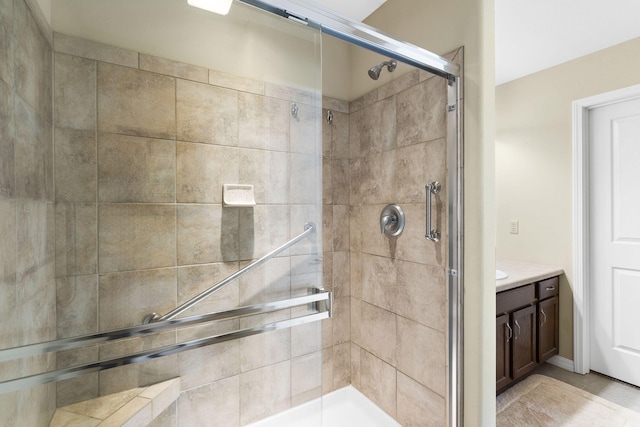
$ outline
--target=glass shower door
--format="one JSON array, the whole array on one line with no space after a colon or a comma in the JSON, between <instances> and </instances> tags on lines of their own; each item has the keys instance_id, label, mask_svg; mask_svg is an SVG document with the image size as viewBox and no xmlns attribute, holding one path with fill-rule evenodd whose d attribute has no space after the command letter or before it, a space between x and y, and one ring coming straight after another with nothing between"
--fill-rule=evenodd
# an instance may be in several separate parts
<instances>
[{"instance_id":1,"label":"glass shower door","mask_svg":"<svg viewBox=\"0 0 640 427\"><path fill-rule=\"evenodd\" d=\"M2 200L1 213L9 235L25 237L6 243L18 259L7 259L8 270L20 273L30 258L27 245L35 250L44 266L22 282L4 281L2 292L36 294L38 299L14 298L19 306L5 317L17 333L1 334L0 349L135 327L151 312L165 314L301 233L313 222L316 231L179 315L178 319L306 296L322 287L321 54L320 31L237 2L227 16L218 16L173 0L100 1L61 0L54 5L52 22L55 32L52 46L44 37L37 40L46 58L47 48L52 61L41 77L27 74L25 78L53 78L53 86L38 99L52 104L43 110L44 138L24 141L27 151L39 152L38 144L44 144L42 170L52 188L33 189L33 203L22 199ZM322 340L320 322L284 328L180 352L166 351L141 363L124 362L132 355L149 354L188 342L285 321L315 312L318 302L253 314L244 314L178 330L171 328L3 363L1 379L5 380L109 360L121 360L113 368L2 394L2 421L35 420L30 425L45 425L57 408L77 409L75 404L180 377L179 394L161 416L175 418L179 425L245 425L321 396ZM223 185L253 185L253 205L249 197L239 204L224 198ZM15 16L30 16L26 5L20 0Z\"/></svg>"}]
</instances>

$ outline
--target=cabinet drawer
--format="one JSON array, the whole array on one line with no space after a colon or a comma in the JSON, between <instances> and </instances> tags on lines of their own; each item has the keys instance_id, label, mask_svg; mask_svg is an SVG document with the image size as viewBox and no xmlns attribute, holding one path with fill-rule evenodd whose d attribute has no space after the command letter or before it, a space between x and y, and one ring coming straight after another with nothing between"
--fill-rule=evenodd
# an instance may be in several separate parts
<instances>
[{"instance_id":1,"label":"cabinet drawer","mask_svg":"<svg viewBox=\"0 0 640 427\"><path fill-rule=\"evenodd\" d=\"M496 295L496 311L498 315L512 311L525 306L530 305L535 303L535 289L534 284L530 284L521 287L501 292Z\"/></svg>"},{"instance_id":2,"label":"cabinet drawer","mask_svg":"<svg viewBox=\"0 0 640 427\"><path fill-rule=\"evenodd\" d=\"M541 300L552 297L559 294L559 277L554 277L549 279L544 280L537 283L537 295L539 300Z\"/></svg>"}]
</instances>

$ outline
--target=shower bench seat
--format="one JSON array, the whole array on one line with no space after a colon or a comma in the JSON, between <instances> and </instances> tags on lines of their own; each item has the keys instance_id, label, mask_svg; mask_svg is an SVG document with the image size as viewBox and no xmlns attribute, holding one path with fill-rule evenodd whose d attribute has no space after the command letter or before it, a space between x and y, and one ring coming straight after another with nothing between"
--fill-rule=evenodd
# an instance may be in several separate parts
<instances>
[{"instance_id":1,"label":"shower bench seat","mask_svg":"<svg viewBox=\"0 0 640 427\"><path fill-rule=\"evenodd\" d=\"M130 427L147 425L157 418L173 403L178 399L181 387L180 378L176 378L146 387L137 388L99 397L63 407L57 409L49 427L62 427L70 425L95 426L125 426Z\"/></svg>"}]
</instances>

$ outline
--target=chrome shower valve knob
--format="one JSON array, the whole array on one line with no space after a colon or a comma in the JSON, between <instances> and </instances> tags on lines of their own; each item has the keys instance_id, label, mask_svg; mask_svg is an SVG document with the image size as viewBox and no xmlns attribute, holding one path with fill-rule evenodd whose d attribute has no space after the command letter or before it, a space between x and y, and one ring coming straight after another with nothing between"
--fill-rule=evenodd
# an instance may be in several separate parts
<instances>
[{"instance_id":1,"label":"chrome shower valve knob","mask_svg":"<svg viewBox=\"0 0 640 427\"><path fill-rule=\"evenodd\" d=\"M380 216L380 228L381 234L393 237L400 235L404 229L405 221L404 213L398 204L390 204L383 209Z\"/></svg>"}]
</instances>

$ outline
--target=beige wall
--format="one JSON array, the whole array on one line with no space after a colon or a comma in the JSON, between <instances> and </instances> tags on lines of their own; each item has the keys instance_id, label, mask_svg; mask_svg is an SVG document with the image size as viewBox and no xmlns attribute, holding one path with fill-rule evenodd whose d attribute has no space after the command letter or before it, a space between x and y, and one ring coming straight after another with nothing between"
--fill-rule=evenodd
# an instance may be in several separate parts
<instances>
[{"instance_id":1,"label":"beige wall","mask_svg":"<svg viewBox=\"0 0 640 427\"><path fill-rule=\"evenodd\" d=\"M464 379L465 385L464 408L466 425L492 425L495 421L495 296L494 262L495 240L494 181L494 85L493 0L457 0L448 2L416 0L389 0L370 17L365 22L394 36L439 54L443 54L461 46L465 47L464 93L465 195L465 235L464 242L465 320ZM352 67L352 85L380 56L357 52L354 56Z\"/></svg>"},{"instance_id":2,"label":"beige wall","mask_svg":"<svg viewBox=\"0 0 640 427\"><path fill-rule=\"evenodd\" d=\"M573 283L572 216L572 101L594 95L640 83L640 38L630 41L496 87L496 237L496 257L556 265L564 269L567 278L561 282L561 304L560 355L573 360L573 305L571 288ZM513 219L520 220L520 234L514 235L508 233L508 222Z\"/></svg>"}]
</instances>

